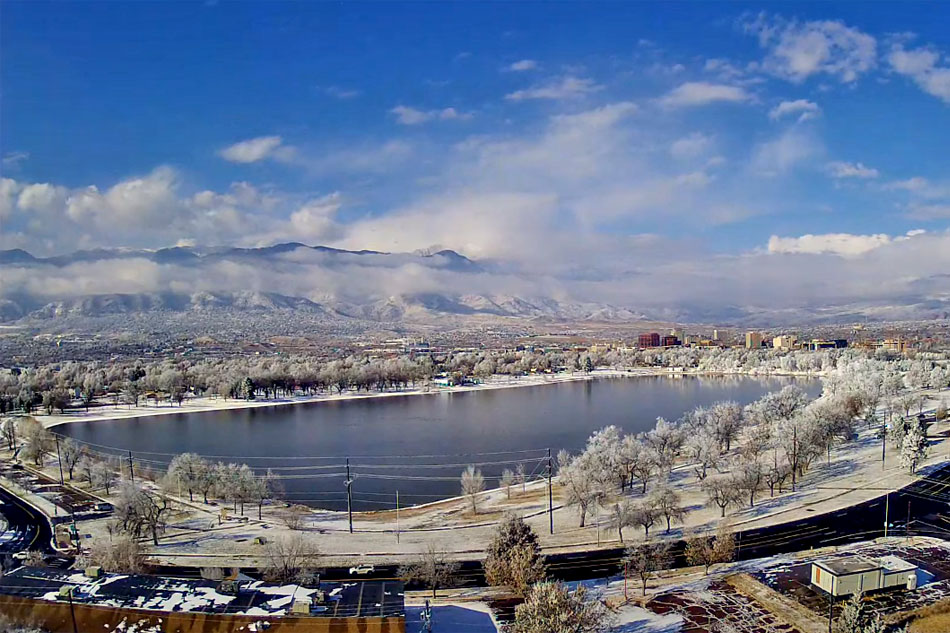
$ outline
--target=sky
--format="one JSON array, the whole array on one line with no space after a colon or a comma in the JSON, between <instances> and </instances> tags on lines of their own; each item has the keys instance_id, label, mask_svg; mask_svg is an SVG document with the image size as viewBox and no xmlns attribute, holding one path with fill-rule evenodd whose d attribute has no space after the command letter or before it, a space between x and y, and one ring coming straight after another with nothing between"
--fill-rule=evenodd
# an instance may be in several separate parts
<instances>
[{"instance_id":1,"label":"sky","mask_svg":"<svg viewBox=\"0 0 950 633\"><path fill-rule=\"evenodd\" d=\"M950 7L939 3L540 3L6 2L0 5L0 154L0 246L48 255L95 247L254 246L288 241L386 251L450 248L521 275L549 275L585 298L630 305L651 292L654 300L679 301L683 295L653 282L715 295L730 286L746 296L765 285L782 287L774 296L829 302L844 286L847 299L897 300L913 285L916 301L950 299L947 283L950 209Z\"/></svg>"}]
</instances>

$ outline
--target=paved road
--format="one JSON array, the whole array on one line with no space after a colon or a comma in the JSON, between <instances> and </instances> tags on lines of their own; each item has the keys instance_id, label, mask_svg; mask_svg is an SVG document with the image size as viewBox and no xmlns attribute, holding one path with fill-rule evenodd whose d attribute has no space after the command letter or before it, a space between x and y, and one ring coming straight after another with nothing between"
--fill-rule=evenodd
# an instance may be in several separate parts
<instances>
[{"instance_id":1,"label":"paved road","mask_svg":"<svg viewBox=\"0 0 950 633\"><path fill-rule=\"evenodd\" d=\"M884 536L885 508L889 519L888 535L901 536L908 534L950 538L950 464L921 480L887 496L834 512L764 528L737 532L737 559L745 560L828 546L842 545ZM622 547L598 551L551 555L547 557L548 570L553 577L567 581L601 578L620 573L620 561L624 553ZM463 564L460 574L463 586L484 584L484 573L480 563L472 561ZM397 573L397 566L382 565L376 567L373 573L358 578L394 577ZM681 540L671 547L675 566L686 566ZM327 579L352 579L346 568L327 569Z\"/></svg>"},{"instance_id":2,"label":"paved road","mask_svg":"<svg viewBox=\"0 0 950 633\"><path fill-rule=\"evenodd\" d=\"M30 506L0 487L0 515L2 515L3 530L0 534L0 563L10 555L21 550L38 549L46 553L54 553L49 544L52 536L50 526L44 516Z\"/></svg>"},{"instance_id":3,"label":"paved road","mask_svg":"<svg viewBox=\"0 0 950 633\"><path fill-rule=\"evenodd\" d=\"M876 538L884 535L884 513L887 505L889 517L888 535L901 536L907 534L925 535L946 538L950 537L950 464L921 480L889 495L887 501L883 498L866 502L838 511L792 522L759 529L742 531L737 534L738 551L736 556L741 560L769 556L812 548L843 544ZM10 528L0 538L0 554L29 548L39 542L48 550L50 531L48 523L27 505L0 490L0 511L10 523ZM547 558L548 569L553 577L566 581L599 578L619 573L623 549L616 548L591 552L552 555ZM326 581L393 578L399 573L396 565L378 565L372 573L364 575L351 575L348 568L328 568L323 576ZM484 572L479 561L466 561L461 565L459 585L466 586L484 585ZM199 569L162 567L155 572L168 575L197 576ZM682 541L672 546L676 566L685 565Z\"/></svg>"}]
</instances>

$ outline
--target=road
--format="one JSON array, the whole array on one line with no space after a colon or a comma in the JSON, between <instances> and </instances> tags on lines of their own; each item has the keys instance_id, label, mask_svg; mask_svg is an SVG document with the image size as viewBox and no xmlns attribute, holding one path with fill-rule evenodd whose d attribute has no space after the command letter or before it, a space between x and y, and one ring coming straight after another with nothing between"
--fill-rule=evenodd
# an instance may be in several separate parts
<instances>
[{"instance_id":1,"label":"road","mask_svg":"<svg viewBox=\"0 0 950 633\"><path fill-rule=\"evenodd\" d=\"M932 474L897 492L834 512L758 529L736 532L737 560L745 560L822 547L842 545L884 536L885 509L888 515L888 536L918 535L950 538L950 463ZM549 555L546 560L549 575L560 580L569 581L601 578L621 573L620 562L624 554L622 547L588 552ZM464 562L459 574L463 587L484 584L484 572L479 561ZM394 565L379 565L372 573L359 578L394 577L399 571ZM671 547L675 566L685 566L684 541L678 541ZM327 579L353 579L346 568L331 568L327 570Z\"/></svg>"},{"instance_id":2,"label":"road","mask_svg":"<svg viewBox=\"0 0 950 633\"><path fill-rule=\"evenodd\" d=\"M4 559L9 555L22 550L38 549L46 553L53 553L50 544L52 535L50 525L43 515L29 505L0 487L0 513L3 517L4 529L0 536L0 559Z\"/></svg>"},{"instance_id":3,"label":"road","mask_svg":"<svg viewBox=\"0 0 950 633\"><path fill-rule=\"evenodd\" d=\"M815 548L873 539L884 535L884 516L887 509L889 521L888 535L897 536L912 534L945 538L950 536L950 463L927 477L884 498L876 499L834 512L764 528L741 531L736 534L738 560L744 560ZM48 523L31 507L0 489L0 511L11 525L0 539L0 554L13 552L40 544L49 552L50 529ZM546 561L551 577L566 581L600 578L619 573L623 549L616 548L587 552L548 555ZM333 567L325 570L324 579L328 581L394 578L398 575L398 565L377 565L372 573L361 575L351 575L348 567ZM484 585L484 573L480 561L466 561L461 564L458 586ZM164 566L154 570L162 575L198 576L198 568L180 568ZM675 566L685 566L683 541L679 541L672 546Z\"/></svg>"}]
</instances>

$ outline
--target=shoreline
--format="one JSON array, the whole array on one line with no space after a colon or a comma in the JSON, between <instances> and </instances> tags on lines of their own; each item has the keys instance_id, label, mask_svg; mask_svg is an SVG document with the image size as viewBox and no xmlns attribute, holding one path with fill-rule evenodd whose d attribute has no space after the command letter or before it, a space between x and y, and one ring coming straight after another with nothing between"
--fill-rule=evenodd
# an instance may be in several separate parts
<instances>
[{"instance_id":1,"label":"shoreline","mask_svg":"<svg viewBox=\"0 0 950 633\"><path fill-rule=\"evenodd\" d=\"M110 408L109 413L100 415L98 411L85 412L81 410L64 414L32 414L47 429L80 422L101 422L169 415L334 402L342 402L367 399L465 393L514 388L533 387L565 383L581 382L606 378L664 377L672 378L691 377L739 377L764 379L779 377L820 379L821 372L776 372L766 373L694 371L675 371L644 368L639 370L595 369L592 373L562 374L545 374L510 378L503 381L498 374L490 378L488 382L477 385L448 387L436 386L387 392L371 392L363 393L348 391L341 394L327 394L267 400L251 400L215 398L204 396L187 400L180 406L145 405L136 407ZM106 409L111 405L105 405L98 410Z\"/></svg>"}]
</instances>

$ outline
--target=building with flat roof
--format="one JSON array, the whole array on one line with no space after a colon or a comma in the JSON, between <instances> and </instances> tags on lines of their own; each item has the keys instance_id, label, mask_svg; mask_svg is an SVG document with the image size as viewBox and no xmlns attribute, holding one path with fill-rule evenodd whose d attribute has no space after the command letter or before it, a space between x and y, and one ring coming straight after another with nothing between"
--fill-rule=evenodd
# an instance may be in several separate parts
<instances>
[{"instance_id":1,"label":"building with flat roof","mask_svg":"<svg viewBox=\"0 0 950 633\"><path fill-rule=\"evenodd\" d=\"M751 331L746 333L745 344L746 348L751 349L756 349L762 347L763 339L763 335L759 332L753 332Z\"/></svg>"},{"instance_id":2,"label":"building with flat roof","mask_svg":"<svg viewBox=\"0 0 950 633\"><path fill-rule=\"evenodd\" d=\"M797 338L793 335L781 335L773 338L772 343L773 348L778 349L795 349L798 343Z\"/></svg>"},{"instance_id":3,"label":"building with flat roof","mask_svg":"<svg viewBox=\"0 0 950 633\"><path fill-rule=\"evenodd\" d=\"M640 334L638 339L639 347L644 348L659 347L661 342L659 333L655 333Z\"/></svg>"},{"instance_id":4,"label":"building with flat roof","mask_svg":"<svg viewBox=\"0 0 950 633\"><path fill-rule=\"evenodd\" d=\"M855 556L813 562L811 569L811 583L827 593L836 597L893 588L916 589L917 583L916 572L917 566L895 556L886 556L875 559L871 559Z\"/></svg>"},{"instance_id":5,"label":"building with flat roof","mask_svg":"<svg viewBox=\"0 0 950 633\"><path fill-rule=\"evenodd\" d=\"M362 633L405 633L404 584L395 580L371 580L356 582L281 585L247 580L214 581L131 574L88 574L81 571L50 568L20 567L0 577L0 611L15 621L31 622L51 631L73 630L71 622L78 622L78 631L119 631L130 622L136 622L140 629L202 633L209 630L222 631L263 630L260 623L265 622L272 631L305 630L315 633L358 631Z\"/></svg>"}]
</instances>

